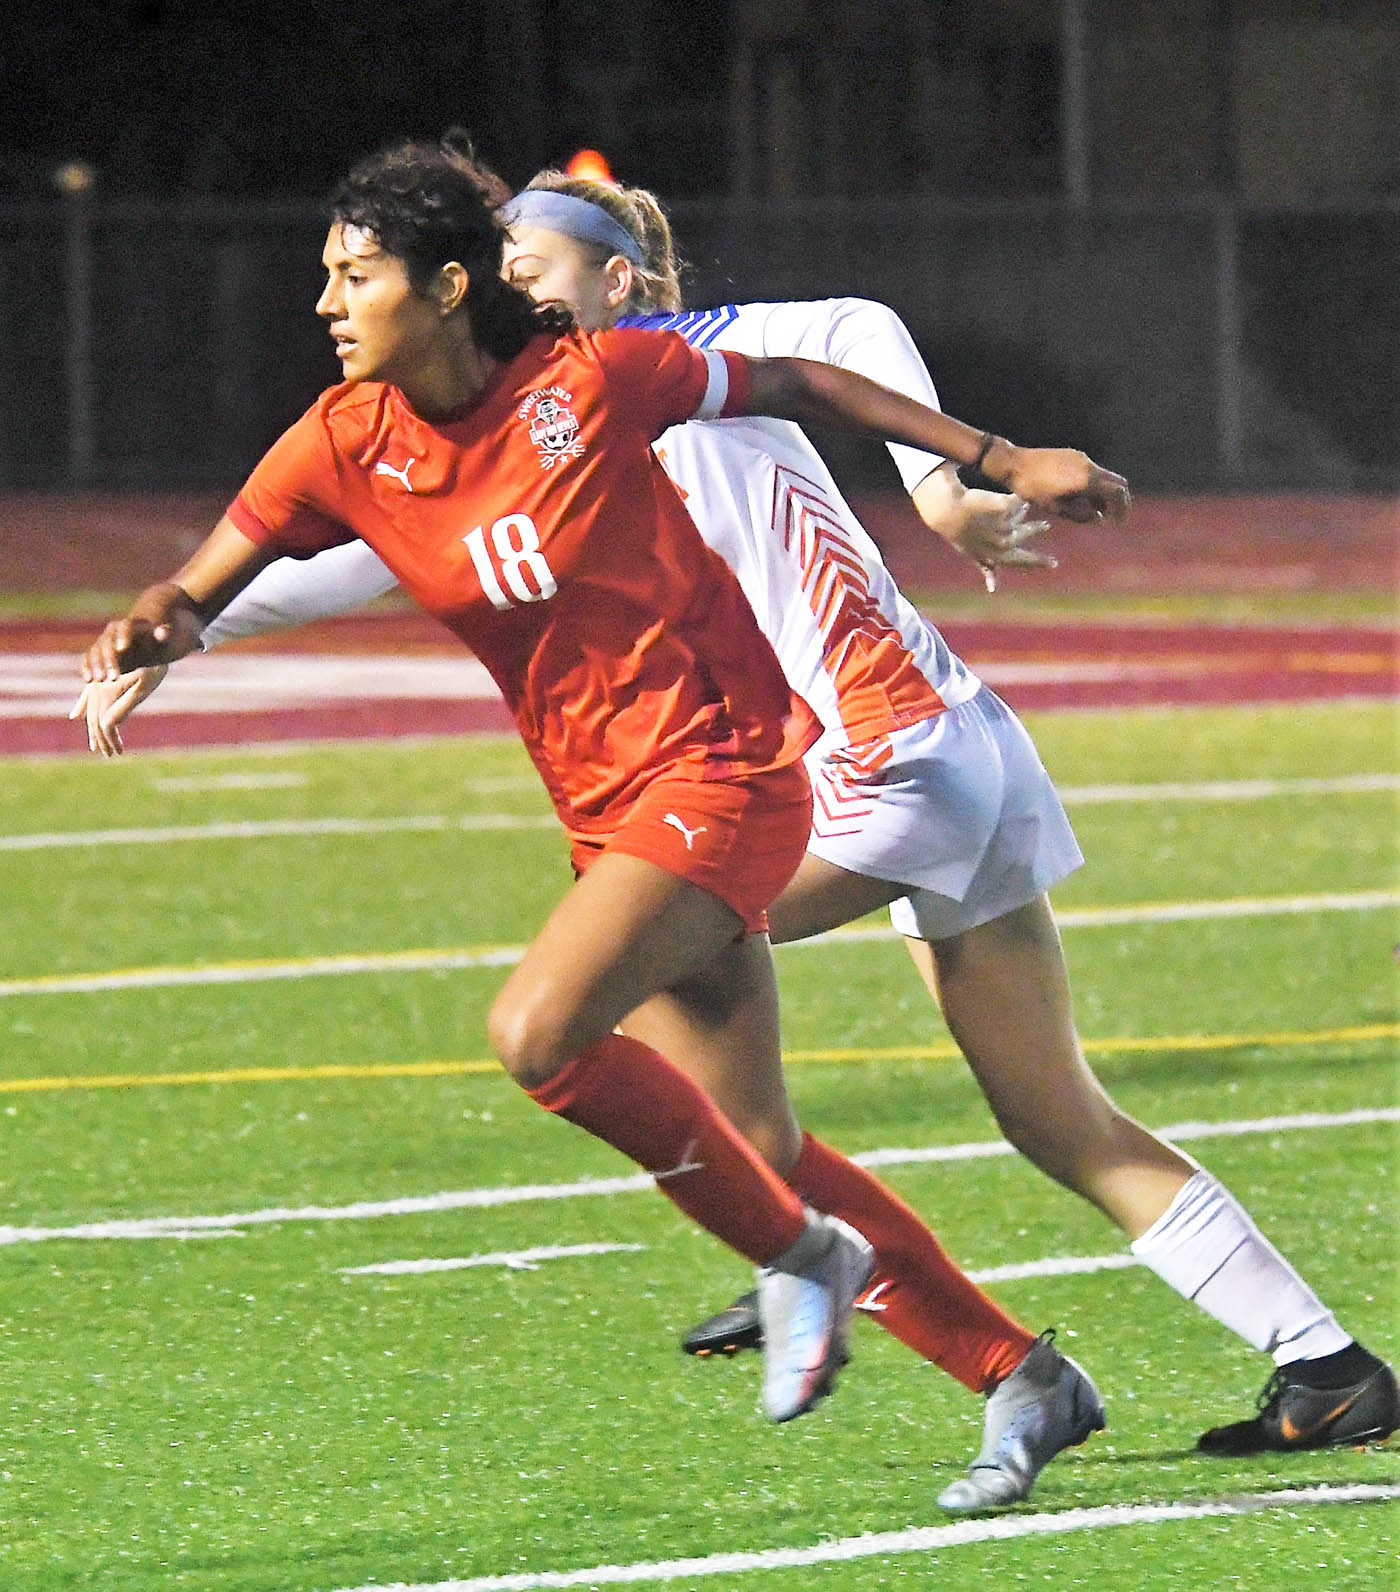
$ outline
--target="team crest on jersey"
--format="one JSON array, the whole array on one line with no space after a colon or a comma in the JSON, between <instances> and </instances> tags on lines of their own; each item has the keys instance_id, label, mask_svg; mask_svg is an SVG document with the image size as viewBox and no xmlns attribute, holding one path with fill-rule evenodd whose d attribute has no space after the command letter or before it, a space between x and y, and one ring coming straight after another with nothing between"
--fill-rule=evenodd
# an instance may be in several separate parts
<instances>
[{"instance_id":1,"label":"team crest on jersey","mask_svg":"<svg viewBox=\"0 0 1400 1592\"><path fill-rule=\"evenodd\" d=\"M548 470L583 453L584 447L579 438L580 422L571 407L572 394L558 385L531 393L518 410L519 418L528 422L530 440L537 450L542 468Z\"/></svg>"}]
</instances>

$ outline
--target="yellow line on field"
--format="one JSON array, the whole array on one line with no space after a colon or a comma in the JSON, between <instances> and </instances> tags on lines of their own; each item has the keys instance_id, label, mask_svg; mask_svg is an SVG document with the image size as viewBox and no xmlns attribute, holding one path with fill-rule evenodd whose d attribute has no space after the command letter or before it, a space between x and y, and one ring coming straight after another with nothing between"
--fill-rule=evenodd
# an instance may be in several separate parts
<instances>
[{"instance_id":1,"label":"yellow line on field","mask_svg":"<svg viewBox=\"0 0 1400 1592\"><path fill-rule=\"evenodd\" d=\"M1279 1048L1308 1044L1352 1043L1400 1037L1400 1023L1383 1023L1317 1031L1286 1031L1227 1035L1131 1036L1081 1039L1086 1055L1215 1050L1233 1048ZM930 1045L856 1048L784 1052L785 1062L866 1062L905 1059L914 1060L957 1059L962 1054L951 1040Z\"/></svg>"},{"instance_id":2,"label":"yellow line on field","mask_svg":"<svg viewBox=\"0 0 1400 1592\"><path fill-rule=\"evenodd\" d=\"M82 1074L0 1080L0 1094L194 1085L275 1082L322 1079L354 1079L430 1077L500 1072L501 1064L493 1059L475 1060L433 1060L417 1062L320 1064L311 1066L251 1067L197 1071L139 1074Z\"/></svg>"},{"instance_id":3,"label":"yellow line on field","mask_svg":"<svg viewBox=\"0 0 1400 1592\"><path fill-rule=\"evenodd\" d=\"M234 1068L218 1070L139 1074L84 1074L0 1080L0 1094L332 1079L411 1078L490 1074L500 1072L500 1063L491 1059L459 1060L444 1059L413 1062ZM1254 1048L1276 1048L1312 1044L1353 1043L1400 1038L1400 1023L1383 1023L1321 1030L1185 1036L1130 1036L1083 1040L1085 1053L1099 1055ZM950 1039L933 1044L880 1047L833 1047L785 1052L785 1063L868 1063L895 1060L954 1060L961 1054Z\"/></svg>"}]
</instances>

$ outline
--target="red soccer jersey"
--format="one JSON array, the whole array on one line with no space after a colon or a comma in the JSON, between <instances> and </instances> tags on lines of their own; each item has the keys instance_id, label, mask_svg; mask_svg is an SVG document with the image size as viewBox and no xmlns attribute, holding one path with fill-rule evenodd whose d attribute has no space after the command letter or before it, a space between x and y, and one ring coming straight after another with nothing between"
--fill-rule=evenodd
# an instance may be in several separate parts
<instances>
[{"instance_id":1,"label":"red soccer jersey","mask_svg":"<svg viewBox=\"0 0 1400 1592\"><path fill-rule=\"evenodd\" d=\"M434 425L417 416L396 387L370 382L332 387L268 450L227 512L239 530L278 553L303 556L359 537L371 546L410 594L470 646L494 677L567 829L595 837L613 831L645 785L663 771L704 780L790 764L810 745L817 728L806 703L794 696L729 567L705 545L649 445L669 425L737 410L749 388L742 358L696 351L675 334L619 329L535 340L495 374L466 415Z\"/></svg>"}]
</instances>

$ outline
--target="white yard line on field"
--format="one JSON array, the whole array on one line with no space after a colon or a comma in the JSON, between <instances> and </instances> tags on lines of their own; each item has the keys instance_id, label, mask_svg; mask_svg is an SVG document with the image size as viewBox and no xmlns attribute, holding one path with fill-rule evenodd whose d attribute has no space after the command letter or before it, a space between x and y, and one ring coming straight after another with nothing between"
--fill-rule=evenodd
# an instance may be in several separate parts
<instances>
[{"instance_id":1,"label":"white yard line on field","mask_svg":"<svg viewBox=\"0 0 1400 1592\"><path fill-rule=\"evenodd\" d=\"M402 831L432 832L554 827L557 821L548 814L524 815L489 813L454 817L442 814L398 815L375 818L335 817L271 820L251 820L78 831L55 831L0 835L0 851L21 851L302 836L375 834ZM1059 793L1066 806L1169 801L1252 801L1285 796L1366 794L1400 790L1400 774L1374 773L1326 778L1115 784L1061 788ZM164 790L255 788L265 782L255 775L211 775L158 781ZM483 781L470 787L481 791L521 789L539 790L534 781Z\"/></svg>"},{"instance_id":2,"label":"white yard line on field","mask_svg":"<svg viewBox=\"0 0 1400 1592\"><path fill-rule=\"evenodd\" d=\"M434 701L467 702L499 700L499 691L484 665L468 655L295 655L214 653L171 672L159 691L141 707L142 717L173 714L236 715L276 710L359 705L369 701ZM74 657L57 652L0 656L0 719L66 718L78 689Z\"/></svg>"},{"instance_id":3,"label":"white yard line on field","mask_svg":"<svg viewBox=\"0 0 1400 1592\"><path fill-rule=\"evenodd\" d=\"M426 1583L378 1582L343 1592L541 1592L552 1589L673 1581L851 1562L875 1557L934 1552L975 1544L1127 1526L1251 1515L1265 1510L1382 1502L1400 1497L1400 1484L1358 1484L1273 1490L1189 1503L1117 1505L995 1517L875 1533L821 1542L808 1547L732 1551L691 1558L600 1566L564 1571L516 1572Z\"/></svg>"},{"instance_id":4,"label":"white yard line on field","mask_svg":"<svg viewBox=\"0 0 1400 1592\"><path fill-rule=\"evenodd\" d=\"M488 813L451 818L440 815L407 815L378 818L347 818L236 820L194 825L0 835L0 851L22 852L40 850L110 846L163 845L184 841L237 840L292 837L350 836L416 832L530 830L558 827L554 816Z\"/></svg>"},{"instance_id":5,"label":"white yard line on field","mask_svg":"<svg viewBox=\"0 0 1400 1592\"><path fill-rule=\"evenodd\" d=\"M246 772L233 771L195 775L154 777L150 781L152 789L164 793L203 793L216 791L303 788L309 783L309 776L304 773L291 771Z\"/></svg>"},{"instance_id":6,"label":"white yard line on field","mask_svg":"<svg viewBox=\"0 0 1400 1592\"><path fill-rule=\"evenodd\" d=\"M524 946L429 948L288 959L125 969L86 974L52 975L0 981L0 999L34 995L83 994L130 989L293 980L316 977L502 967L514 965L523 956ZM1400 888L1310 895L1236 898L1227 900L1147 903L1103 908L1068 909L1056 914L1061 929L1138 924L1146 925L1233 918L1337 912L1362 912L1400 905ZM844 929L778 947L781 952L901 937L890 926Z\"/></svg>"},{"instance_id":7,"label":"white yard line on field","mask_svg":"<svg viewBox=\"0 0 1400 1592\"><path fill-rule=\"evenodd\" d=\"M599 1242L565 1246L539 1246L518 1251L500 1252L464 1257L399 1260L339 1269L340 1275L405 1275L497 1266L512 1270L538 1270L540 1261L628 1252L643 1252L647 1246L633 1243L603 1243Z\"/></svg>"},{"instance_id":8,"label":"white yard line on field","mask_svg":"<svg viewBox=\"0 0 1400 1592\"><path fill-rule=\"evenodd\" d=\"M1129 783L1059 787L1059 794L1065 805L1177 801L1244 802L1291 796L1379 793L1400 790L1400 773L1377 773L1324 777L1191 782Z\"/></svg>"},{"instance_id":9,"label":"white yard line on field","mask_svg":"<svg viewBox=\"0 0 1400 1592\"><path fill-rule=\"evenodd\" d=\"M593 1243L569 1246L543 1246L516 1251L498 1252L461 1257L432 1257L396 1260L339 1269L339 1275L418 1275L473 1268L498 1267L515 1270L536 1270L539 1261L626 1252L643 1252L647 1246L637 1244ZM1107 1255L1053 1257L965 1272L977 1284L1025 1280L1051 1276L1087 1275L1109 1270L1128 1269L1142 1264L1132 1253L1115 1253ZM885 1307L882 1303L858 1303L856 1308L879 1314ZM222 1236L239 1230L223 1229L205 1236ZM199 1237L198 1233L184 1233L185 1237Z\"/></svg>"},{"instance_id":10,"label":"white yard line on field","mask_svg":"<svg viewBox=\"0 0 1400 1592\"><path fill-rule=\"evenodd\" d=\"M244 1213L119 1219L58 1227L0 1226L0 1246L64 1239L135 1239L186 1238L222 1230L286 1223L359 1220L631 1193L655 1188L651 1176L640 1173L608 1178L585 1178L566 1183L526 1185L500 1185L336 1206L274 1207ZM1400 1122L1400 1108L1367 1108L1332 1114L1313 1113L1213 1123L1186 1122L1164 1126L1157 1131L1170 1140L1312 1131L1386 1122ZM889 1148L857 1153L850 1158L862 1166L875 1167L964 1161L1016 1153L1002 1140L913 1148Z\"/></svg>"}]
</instances>

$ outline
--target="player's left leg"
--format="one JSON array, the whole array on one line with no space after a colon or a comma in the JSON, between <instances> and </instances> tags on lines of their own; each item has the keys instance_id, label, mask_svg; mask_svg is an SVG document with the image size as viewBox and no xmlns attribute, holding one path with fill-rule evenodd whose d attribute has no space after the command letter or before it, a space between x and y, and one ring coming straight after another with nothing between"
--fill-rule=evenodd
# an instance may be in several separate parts
<instances>
[{"instance_id":1,"label":"player's left leg","mask_svg":"<svg viewBox=\"0 0 1400 1592\"><path fill-rule=\"evenodd\" d=\"M752 1015L763 1010L771 960L756 958L751 940L730 946L708 966L628 1015L622 1030L652 1046L689 1075L810 1206L844 1220L863 1234L875 1248L876 1268L859 1306L895 1336L975 1391L989 1391L1023 1360L1035 1336L1011 1318L958 1269L917 1214L868 1171L798 1128L776 1056L755 1042Z\"/></svg>"},{"instance_id":2,"label":"player's left leg","mask_svg":"<svg viewBox=\"0 0 1400 1592\"><path fill-rule=\"evenodd\" d=\"M699 977L691 978L631 1014L623 1029L663 1051L703 1086L811 1206L844 1219L873 1242L877 1267L859 1305L884 1327L970 1388L988 1393L983 1448L968 1474L938 1495L944 1509L966 1511L999 1507L1024 1499L1047 1462L1105 1425L1102 1400L1084 1369L1006 1314L953 1264L919 1216L870 1173L796 1127L780 1068L749 1065L736 1069L733 1058L753 1053L741 1012L758 1008L744 997L750 980L743 946L732 947ZM904 887L849 874L809 854L783 900L785 928L797 921L787 904L797 899L804 913L858 915ZM746 1295L689 1337L691 1353L755 1346L762 1340L755 1295Z\"/></svg>"}]
</instances>

